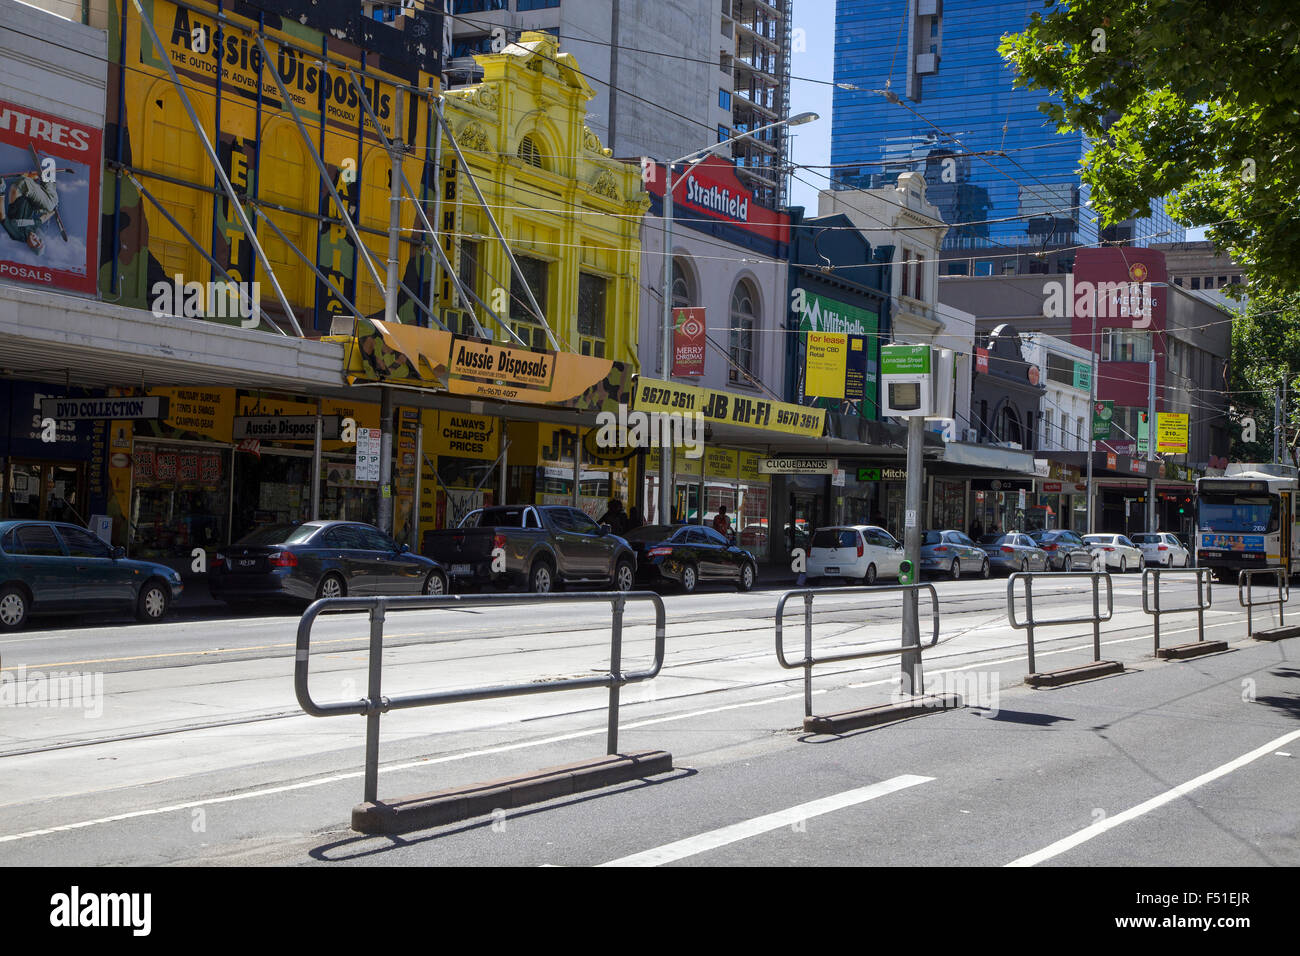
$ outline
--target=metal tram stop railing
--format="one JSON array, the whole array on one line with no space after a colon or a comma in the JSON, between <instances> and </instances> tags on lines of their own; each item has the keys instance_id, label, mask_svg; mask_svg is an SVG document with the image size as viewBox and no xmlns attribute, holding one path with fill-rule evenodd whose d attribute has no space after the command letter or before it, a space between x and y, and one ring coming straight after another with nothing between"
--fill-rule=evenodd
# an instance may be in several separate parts
<instances>
[{"instance_id":1,"label":"metal tram stop railing","mask_svg":"<svg viewBox=\"0 0 1300 956\"><path fill-rule=\"evenodd\" d=\"M1010 575L1007 586L1007 611L1010 627L1027 631L1027 651L1029 672L1024 682L1032 687L1056 686L1067 683L1122 672L1124 667L1119 661L1102 661L1100 647L1100 625L1113 618L1113 588L1109 572L1095 570L1083 573L1075 571L1047 572L1015 572ZM1090 623L1093 631L1093 661L1088 664L1039 673L1036 668L1035 653L1035 633L1037 628ZM1034 587L1036 583L1061 579L1077 581L1085 576L1089 579L1092 609L1090 614L1063 618L1036 619L1034 611ZM1025 619L1018 620L1016 614L1016 589L1023 581ZM1102 611L1100 592L1103 579L1106 593L1104 616Z\"/></svg>"},{"instance_id":2,"label":"metal tram stop railing","mask_svg":"<svg viewBox=\"0 0 1300 956\"><path fill-rule=\"evenodd\" d=\"M1238 572L1238 596L1240 605L1247 609L1247 633L1249 637L1259 640L1276 640L1300 634L1300 626L1285 627L1284 616L1284 605L1289 599L1289 576L1287 568L1280 566L1244 569ZM1278 611L1278 627L1257 632L1253 629L1253 608L1258 607L1269 607L1276 606ZM1276 579L1276 599L1255 601L1254 582L1255 577L1270 577Z\"/></svg>"},{"instance_id":3,"label":"metal tram stop railing","mask_svg":"<svg viewBox=\"0 0 1300 956\"><path fill-rule=\"evenodd\" d=\"M1226 650L1228 644L1223 641L1205 641L1205 612L1212 607L1212 571L1208 568L1145 568L1142 575L1142 605L1144 613L1153 617L1154 654L1158 657L1169 659L1181 659ZM1197 641L1161 648L1161 620L1164 615L1178 613L1189 613L1194 611L1197 615ZM1196 604L1163 608L1161 598L1161 581L1167 578L1178 580L1194 579L1196 587Z\"/></svg>"},{"instance_id":4,"label":"metal tram stop railing","mask_svg":"<svg viewBox=\"0 0 1300 956\"><path fill-rule=\"evenodd\" d=\"M914 653L919 675L922 650L936 646L939 634L939 609L937 592L931 583L881 587L869 586L826 589L799 589L786 592L779 598L775 613L775 648L778 662L782 668L804 670L804 731L811 733L834 733L896 720L911 715L961 707L962 703L957 694L924 696L919 680L912 697L905 701L823 716L814 716L812 708L812 685L813 669L816 665L853 661L885 656ZM917 644L816 656L813 650L813 606L816 596L837 597L860 594L878 595L896 593L919 595L923 591L929 594L931 606L931 635L929 643L921 644L919 633ZM786 658L784 618L787 602L800 597L803 602L803 657L794 661ZM921 619L918 605L918 625Z\"/></svg>"},{"instance_id":5,"label":"metal tram stop railing","mask_svg":"<svg viewBox=\"0 0 1300 956\"><path fill-rule=\"evenodd\" d=\"M298 625L294 679L297 701L306 714L317 717L360 715L366 718L364 802L352 810L352 828L364 833L392 833L446 823L672 770L672 756L664 751L618 754L619 691L624 685L653 680L662 668L665 652L665 609L660 595L647 592L541 594L537 595L498 594L384 597L349 597L318 600L306 609ZM607 757L463 789L442 791L382 804L377 797L381 716L395 710L596 688L608 688ZM561 679L389 696L382 694L384 625L388 612L471 607L534 607L559 603L603 603L611 605L610 666L607 673ZM369 611L368 686L366 696L360 700L319 703L312 698L309 687L312 627L322 613ZM650 603L654 610L654 646L652 666L644 670L625 672L622 667L623 618L628 603Z\"/></svg>"}]
</instances>

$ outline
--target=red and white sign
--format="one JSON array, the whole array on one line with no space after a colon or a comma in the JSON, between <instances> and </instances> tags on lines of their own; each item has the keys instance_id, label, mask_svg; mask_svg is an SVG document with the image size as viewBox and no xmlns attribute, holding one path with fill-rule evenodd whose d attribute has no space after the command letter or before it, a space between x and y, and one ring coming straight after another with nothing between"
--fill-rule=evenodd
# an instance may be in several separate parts
<instances>
[{"instance_id":1,"label":"red and white sign","mask_svg":"<svg viewBox=\"0 0 1300 956\"><path fill-rule=\"evenodd\" d=\"M673 364L672 375L677 376L703 376L705 368L706 337L705 308L680 308L673 310Z\"/></svg>"},{"instance_id":2,"label":"red and white sign","mask_svg":"<svg viewBox=\"0 0 1300 956\"><path fill-rule=\"evenodd\" d=\"M1073 274L1066 276L1065 301L1072 304L1072 332L1075 343L1087 343L1092 333L1094 306L1096 311L1097 343L1104 366L1097 375L1097 399L1114 401L1117 407L1146 407L1149 368L1140 342L1149 336L1154 348L1157 383L1165 380L1165 336L1157 334L1166 330L1166 301L1170 293L1164 252L1133 246L1077 249ZM1116 329L1109 353L1103 347L1103 336L1108 329Z\"/></svg>"},{"instance_id":3,"label":"red and white sign","mask_svg":"<svg viewBox=\"0 0 1300 956\"><path fill-rule=\"evenodd\" d=\"M983 348L975 348L976 362L976 373L988 373L989 369L989 353L987 349Z\"/></svg>"},{"instance_id":4,"label":"red and white sign","mask_svg":"<svg viewBox=\"0 0 1300 956\"><path fill-rule=\"evenodd\" d=\"M100 185L102 169L101 130L0 99L0 188L5 195L0 207L6 217L0 221L0 280L94 295L97 290Z\"/></svg>"},{"instance_id":5,"label":"red and white sign","mask_svg":"<svg viewBox=\"0 0 1300 956\"><path fill-rule=\"evenodd\" d=\"M709 156L684 174L679 166L674 174L679 178L673 193L675 219L679 225L696 225L702 220L715 220L739 227L775 242L788 243L790 236L790 218L755 203L752 193L738 179L734 164L716 156ZM665 165L655 163L652 177L648 178L647 190L662 199L665 189Z\"/></svg>"}]
</instances>

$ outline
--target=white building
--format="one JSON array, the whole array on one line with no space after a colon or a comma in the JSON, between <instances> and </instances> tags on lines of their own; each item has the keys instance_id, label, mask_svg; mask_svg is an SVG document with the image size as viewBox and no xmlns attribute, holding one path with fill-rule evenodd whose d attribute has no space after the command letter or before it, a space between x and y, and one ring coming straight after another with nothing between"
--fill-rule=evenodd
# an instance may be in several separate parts
<instances>
[{"instance_id":1,"label":"white building","mask_svg":"<svg viewBox=\"0 0 1300 956\"><path fill-rule=\"evenodd\" d=\"M1038 415L1037 446L1039 451L1083 451L1087 449L1091 417L1089 413L1090 393L1089 389L1090 357L1087 349L1041 332L1021 333L1022 350L1025 360L1038 369L1039 380L1045 387Z\"/></svg>"}]
</instances>

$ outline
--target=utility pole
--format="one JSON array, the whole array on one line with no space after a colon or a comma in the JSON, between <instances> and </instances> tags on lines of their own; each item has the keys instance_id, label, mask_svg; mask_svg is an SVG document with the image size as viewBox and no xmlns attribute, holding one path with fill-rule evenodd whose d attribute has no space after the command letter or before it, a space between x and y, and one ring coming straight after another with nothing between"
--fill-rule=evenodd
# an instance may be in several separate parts
<instances>
[{"instance_id":1,"label":"utility pole","mask_svg":"<svg viewBox=\"0 0 1300 956\"><path fill-rule=\"evenodd\" d=\"M1281 425L1282 404L1281 393L1281 386L1275 386L1275 393L1274 421L1273 438L1273 462L1276 464L1281 462L1280 451Z\"/></svg>"},{"instance_id":2,"label":"utility pole","mask_svg":"<svg viewBox=\"0 0 1300 956\"><path fill-rule=\"evenodd\" d=\"M1147 486L1146 531L1154 534L1157 530L1155 465L1156 459L1156 426L1157 422L1156 401L1156 367L1154 348L1148 363L1148 413L1146 469L1147 475Z\"/></svg>"},{"instance_id":3,"label":"utility pole","mask_svg":"<svg viewBox=\"0 0 1300 956\"><path fill-rule=\"evenodd\" d=\"M398 85L396 93L396 109L394 115L394 135L390 143L390 222L388 240L387 278L385 290L385 322L397 324L397 292L399 280L401 190L399 170L403 159L403 129L404 89ZM378 527L390 536L393 532L392 452L393 446L394 406L391 388L383 388L381 400L381 434Z\"/></svg>"},{"instance_id":4,"label":"utility pole","mask_svg":"<svg viewBox=\"0 0 1300 956\"><path fill-rule=\"evenodd\" d=\"M663 212L664 234L664 272L662 314L662 379L667 382L671 381L672 331L672 289L674 198L673 163L665 164L665 186ZM658 437L659 445L659 473L658 524L672 525L672 481L673 451L665 433Z\"/></svg>"},{"instance_id":5,"label":"utility pole","mask_svg":"<svg viewBox=\"0 0 1300 956\"><path fill-rule=\"evenodd\" d=\"M1087 467L1087 499L1086 522L1087 533L1094 533L1094 507L1093 462L1095 443L1093 436L1093 420L1096 414L1097 395L1096 386L1098 359L1096 344L1098 295L1094 289L1089 346L1090 356L1088 430L1086 463Z\"/></svg>"},{"instance_id":6,"label":"utility pole","mask_svg":"<svg viewBox=\"0 0 1300 956\"><path fill-rule=\"evenodd\" d=\"M908 418L908 440L906 456L906 468L904 538L904 554L914 570L915 580L919 580L921 564L920 557L921 540L919 519L924 478L922 466L922 457L925 429L925 419L919 415ZM922 660L920 649L919 597L917 588L904 593L902 624L902 644L904 648L915 646L916 650L904 650L901 656L902 694L910 696L920 696L923 692Z\"/></svg>"}]
</instances>

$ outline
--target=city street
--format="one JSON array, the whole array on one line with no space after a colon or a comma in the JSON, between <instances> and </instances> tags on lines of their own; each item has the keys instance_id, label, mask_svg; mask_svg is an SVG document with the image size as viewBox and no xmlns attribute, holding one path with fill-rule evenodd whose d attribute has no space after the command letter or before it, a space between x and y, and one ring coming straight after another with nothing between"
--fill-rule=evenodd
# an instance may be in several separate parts
<instances>
[{"instance_id":1,"label":"city street","mask_svg":"<svg viewBox=\"0 0 1300 956\"><path fill-rule=\"evenodd\" d=\"M1229 641L1230 651L1183 662L1156 661L1138 574L1114 575L1114 619L1102 625L1102 658L1124 662L1124 674L1052 690L1027 689L1026 636L1007 625L1007 579L939 581L940 644L925 654L926 691L960 693L970 706L833 738L802 733L802 674L776 665L773 620L780 589L667 596L667 662L657 680L623 689L620 750L670 750L674 772L396 838L359 836L348 828L350 810L362 797L363 719L305 717L292 693L296 613L190 618L153 625L41 625L0 639L5 679L33 681L57 672L92 675L103 695L6 707L0 729L0 860L10 864L457 864L466 865L1043 864L1298 865L1300 857L1295 789L1300 748L1294 643L1248 641L1235 586L1216 585L1205 637ZM379 799L392 799L600 756L604 752L606 692L596 689L400 711L383 718ZM398 694L602 673L609 667L609 612L602 604L389 612L385 641L384 693ZM837 594L832 587L815 597L814 645L822 655L899 644L899 595L893 592ZM365 615L323 617L313 633L311 690L316 701L355 700L365 692L367 636ZM898 656L890 655L818 668L812 705L818 715L883 703L898 693ZM1036 640L1038 671L1091 661L1091 627L1078 624L1040 630ZM1087 575L1035 584L1035 614L1075 617L1092 607ZM651 658L650 606L631 603L624 628L624 669L642 668ZM1196 640L1196 614L1171 614L1161 625L1164 646ZM792 601L785 617L788 654L797 658L803 634L802 601ZM1161 603L1179 607L1189 596L1168 584ZM1256 629L1274 622L1267 609L1256 612ZM929 616L922 599L922 631L928 641Z\"/></svg>"}]
</instances>

